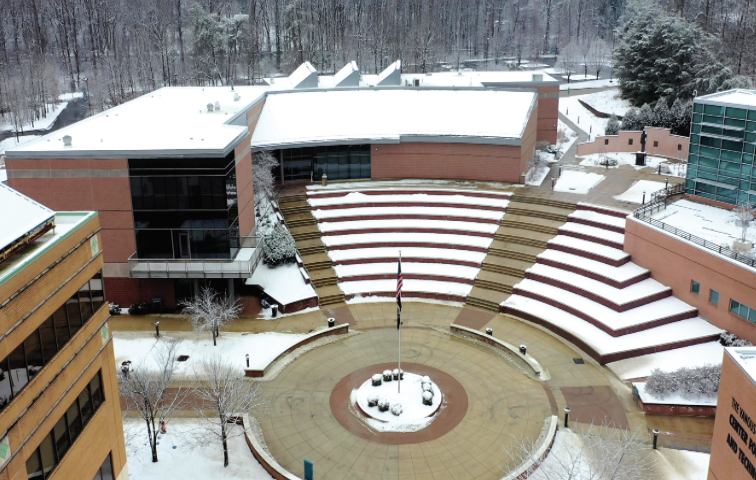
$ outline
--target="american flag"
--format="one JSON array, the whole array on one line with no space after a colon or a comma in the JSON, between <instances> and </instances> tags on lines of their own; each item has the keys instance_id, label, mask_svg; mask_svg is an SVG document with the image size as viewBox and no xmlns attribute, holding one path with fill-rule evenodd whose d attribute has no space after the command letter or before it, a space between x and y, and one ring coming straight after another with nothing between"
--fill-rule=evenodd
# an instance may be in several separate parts
<instances>
[{"instance_id":1,"label":"american flag","mask_svg":"<svg viewBox=\"0 0 756 480\"><path fill-rule=\"evenodd\" d=\"M403 282L402 274L401 269L401 256L399 259L398 265L397 288L396 292L397 306L398 308L397 327L399 330L401 322L399 315L402 307L401 302Z\"/></svg>"}]
</instances>

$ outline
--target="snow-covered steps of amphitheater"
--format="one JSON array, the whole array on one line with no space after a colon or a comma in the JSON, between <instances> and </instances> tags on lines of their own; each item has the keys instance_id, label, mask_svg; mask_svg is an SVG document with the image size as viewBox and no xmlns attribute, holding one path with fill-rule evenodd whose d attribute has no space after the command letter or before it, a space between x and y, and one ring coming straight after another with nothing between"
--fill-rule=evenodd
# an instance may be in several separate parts
<instances>
[{"instance_id":1,"label":"snow-covered steps of amphitheater","mask_svg":"<svg viewBox=\"0 0 756 480\"><path fill-rule=\"evenodd\" d=\"M442 281L472 284L480 268L466 266L432 263L418 263L403 261L402 266L403 279L412 279ZM395 282L398 274L396 262L391 263L365 263L346 265L337 265L333 267L342 282L349 281L393 279Z\"/></svg>"},{"instance_id":2,"label":"snow-covered steps of amphitheater","mask_svg":"<svg viewBox=\"0 0 756 480\"><path fill-rule=\"evenodd\" d=\"M613 266L618 267L630 261L630 255L619 249L599 244L595 242L561 234L548 241L548 248L572 254L583 257Z\"/></svg>"},{"instance_id":3,"label":"snow-covered steps of amphitheater","mask_svg":"<svg viewBox=\"0 0 756 480\"><path fill-rule=\"evenodd\" d=\"M487 254L483 252L448 248L402 247L402 257L405 262L426 263L437 263L451 265L461 265L479 268ZM366 263L391 263L395 266L398 259L398 248L384 247L376 248L360 248L332 250L328 253L334 265L344 265Z\"/></svg>"},{"instance_id":4,"label":"snow-covered steps of amphitheater","mask_svg":"<svg viewBox=\"0 0 756 480\"><path fill-rule=\"evenodd\" d=\"M695 317L620 336L614 336L570 313L541 301L515 294L510 296L501 306L502 312L542 325L578 346L597 361L602 364L662 351L666 351L716 340L723 331L701 318Z\"/></svg>"},{"instance_id":5,"label":"snow-covered steps of amphitheater","mask_svg":"<svg viewBox=\"0 0 756 480\"><path fill-rule=\"evenodd\" d=\"M427 280L405 279L403 283L403 296L435 299L448 301L463 302L471 291L473 284ZM396 292L396 277L387 280L341 281L339 285L343 292L347 301L369 297L386 297L386 300L395 298Z\"/></svg>"},{"instance_id":6,"label":"snow-covered steps of amphitheater","mask_svg":"<svg viewBox=\"0 0 756 480\"><path fill-rule=\"evenodd\" d=\"M651 277L650 271L632 262L628 262L618 267L603 262L590 259L583 256L554 249L547 249L537 256L537 263L555 267L577 273L585 277L596 280L616 288L623 288Z\"/></svg>"},{"instance_id":7,"label":"snow-covered steps of amphitheater","mask_svg":"<svg viewBox=\"0 0 756 480\"><path fill-rule=\"evenodd\" d=\"M392 233L376 233L333 235L323 236L321 239L329 251L340 249L378 247L394 247L398 249L404 246L459 249L482 252L486 252L494 237L485 237L470 235L466 235L435 233Z\"/></svg>"},{"instance_id":8,"label":"snow-covered steps of amphitheater","mask_svg":"<svg viewBox=\"0 0 756 480\"><path fill-rule=\"evenodd\" d=\"M593 242L617 249L622 250L624 246L624 233L618 233L602 227L598 227L570 221L558 228L558 234L573 237L584 240Z\"/></svg>"},{"instance_id":9,"label":"snow-covered steps of amphitheater","mask_svg":"<svg viewBox=\"0 0 756 480\"><path fill-rule=\"evenodd\" d=\"M318 222L334 222L364 220L399 219L437 219L453 221L461 221L475 223L489 223L498 225L504 214L504 210L480 210L472 208L449 206L445 207L411 206L393 206L389 207L361 207L330 209L326 210L320 209L312 210L312 214Z\"/></svg>"},{"instance_id":10,"label":"snow-covered steps of amphitheater","mask_svg":"<svg viewBox=\"0 0 756 480\"><path fill-rule=\"evenodd\" d=\"M416 219L383 219L379 220L367 220L332 222L320 222L318 226L322 236L345 234L394 232L413 233L445 233L461 235L469 235L489 237L493 237L498 228L497 224L459 221Z\"/></svg>"},{"instance_id":11,"label":"snow-covered steps of amphitheater","mask_svg":"<svg viewBox=\"0 0 756 480\"><path fill-rule=\"evenodd\" d=\"M605 214L590 210L578 209L568 216L569 221L595 227L603 228L618 233L624 233L625 229L625 218L612 215Z\"/></svg>"}]
</instances>

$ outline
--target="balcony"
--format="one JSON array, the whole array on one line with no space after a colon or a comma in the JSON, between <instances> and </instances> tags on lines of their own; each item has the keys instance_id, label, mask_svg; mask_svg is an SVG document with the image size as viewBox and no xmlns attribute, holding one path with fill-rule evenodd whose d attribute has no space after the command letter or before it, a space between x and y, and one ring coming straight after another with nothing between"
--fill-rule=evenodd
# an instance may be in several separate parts
<instances>
[{"instance_id":1,"label":"balcony","mask_svg":"<svg viewBox=\"0 0 756 480\"><path fill-rule=\"evenodd\" d=\"M262 256L262 241L254 237L245 237L242 242L242 247L233 259L139 259L136 252L128 259L131 278L138 278L199 279L204 278L250 278Z\"/></svg>"}]
</instances>

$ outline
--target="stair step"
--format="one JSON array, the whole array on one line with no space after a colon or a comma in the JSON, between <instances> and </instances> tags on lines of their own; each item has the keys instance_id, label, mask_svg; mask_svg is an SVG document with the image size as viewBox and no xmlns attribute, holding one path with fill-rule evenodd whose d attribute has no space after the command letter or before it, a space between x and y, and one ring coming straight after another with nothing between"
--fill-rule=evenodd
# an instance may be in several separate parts
<instances>
[{"instance_id":1,"label":"stair step","mask_svg":"<svg viewBox=\"0 0 756 480\"><path fill-rule=\"evenodd\" d=\"M577 208L577 204L536 197L513 195L511 199L512 202L526 203L550 206L558 208L573 209L573 210Z\"/></svg>"},{"instance_id":2,"label":"stair step","mask_svg":"<svg viewBox=\"0 0 756 480\"><path fill-rule=\"evenodd\" d=\"M489 250L489 254L492 255L505 258L509 258L526 262L535 263L537 259L537 256L515 251L500 249L492 248Z\"/></svg>"},{"instance_id":3,"label":"stair step","mask_svg":"<svg viewBox=\"0 0 756 480\"><path fill-rule=\"evenodd\" d=\"M330 295L319 297L319 306L321 307L329 305L341 303L345 303L345 298L343 293L339 295Z\"/></svg>"},{"instance_id":4,"label":"stair step","mask_svg":"<svg viewBox=\"0 0 756 480\"><path fill-rule=\"evenodd\" d=\"M305 266L307 270L311 272L326 269L332 268L332 263L330 262L317 262L315 263L305 263Z\"/></svg>"},{"instance_id":5,"label":"stair step","mask_svg":"<svg viewBox=\"0 0 756 480\"><path fill-rule=\"evenodd\" d=\"M323 244L322 246L315 246L298 248L301 256L313 255L317 254L326 253L326 248Z\"/></svg>"},{"instance_id":6,"label":"stair step","mask_svg":"<svg viewBox=\"0 0 756 480\"><path fill-rule=\"evenodd\" d=\"M298 214L307 213L311 212L310 206L298 206L296 207L287 208L285 207L280 207L281 212L284 216Z\"/></svg>"},{"instance_id":7,"label":"stair step","mask_svg":"<svg viewBox=\"0 0 756 480\"><path fill-rule=\"evenodd\" d=\"M540 240L512 235L500 234L496 234L495 237L496 240L504 241L514 243L531 246L544 249L548 248L548 242Z\"/></svg>"},{"instance_id":8,"label":"stair step","mask_svg":"<svg viewBox=\"0 0 756 480\"><path fill-rule=\"evenodd\" d=\"M507 266L484 262L481 266L481 270L504 274L522 278L526 275L524 270Z\"/></svg>"},{"instance_id":9,"label":"stair step","mask_svg":"<svg viewBox=\"0 0 756 480\"><path fill-rule=\"evenodd\" d=\"M296 233L292 234L292 238L293 237L295 241L310 240L320 238L320 232L303 232L301 233Z\"/></svg>"},{"instance_id":10,"label":"stair step","mask_svg":"<svg viewBox=\"0 0 756 480\"><path fill-rule=\"evenodd\" d=\"M506 211L507 215L516 215L540 218L550 220L565 222L567 222L569 218L568 215L558 214L559 213L545 212L539 211L513 207L509 206Z\"/></svg>"},{"instance_id":11,"label":"stair step","mask_svg":"<svg viewBox=\"0 0 756 480\"><path fill-rule=\"evenodd\" d=\"M493 302L483 299L475 297L467 296L466 303L475 307L476 307L496 312L499 312L499 306L497 303Z\"/></svg>"},{"instance_id":12,"label":"stair step","mask_svg":"<svg viewBox=\"0 0 756 480\"><path fill-rule=\"evenodd\" d=\"M506 215L500 223L501 226L511 228L534 231L544 233L555 235L558 234L558 228L554 227L525 222L506 220Z\"/></svg>"},{"instance_id":13,"label":"stair step","mask_svg":"<svg viewBox=\"0 0 756 480\"><path fill-rule=\"evenodd\" d=\"M338 278L334 276L330 276L332 277L328 277L316 279L311 279L312 283L315 287L322 287L334 285L338 285Z\"/></svg>"},{"instance_id":14,"label":"stair step","mask_svg":"<svg viewBox=\"0 0 756 480\"><path fill-rule=\"evenodd\" d=\"M510 285L479 279L475 279L475 285L476 287L485 289L489 290L493 290L509 294L513 293L513 287Z\"/></svg>"},{"instance_id":15,"label":"stair step","mask_svg":"<svg viewBox=\"0 0 756 480\"><path fill-rule=\"evenodd\" d=\"M299 219L295 220L286 220L286 225L290 228L295 228L305 226L316 225L318 221L314 218Z\"/></svg>"},{"instance_id":16,"label":"stair step","mask_svg":"<svg viewBox=\"0 0 756 480\"><path fill-rule=\"evenodd\" d=\"M307 195L305 194L298 194L296 195L287 195L279 197L278 202L279 204L284 203L289 203L301 201L307 201Z\"/></svg>"}]
</instances>

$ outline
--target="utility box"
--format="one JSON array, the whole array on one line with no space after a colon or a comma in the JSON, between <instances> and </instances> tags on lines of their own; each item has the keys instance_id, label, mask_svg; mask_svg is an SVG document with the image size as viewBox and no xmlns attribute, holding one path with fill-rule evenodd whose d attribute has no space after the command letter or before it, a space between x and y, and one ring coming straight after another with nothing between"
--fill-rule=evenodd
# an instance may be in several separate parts
<instances>
[{"instance_id":1,"label":"utility box","mask_svg":"<svg viewBox=\"0 0 756 480\"><path fill-rule=\"evenodd\" d=\"M304 479L307 480L314 480L314 463L306 459L304 461Z\"/></svg>"}]
</instances>

